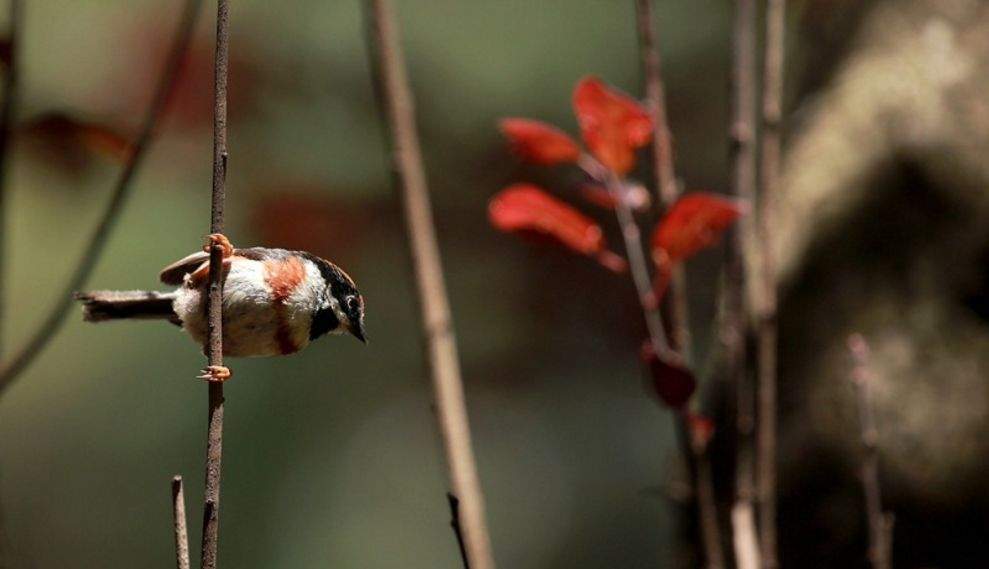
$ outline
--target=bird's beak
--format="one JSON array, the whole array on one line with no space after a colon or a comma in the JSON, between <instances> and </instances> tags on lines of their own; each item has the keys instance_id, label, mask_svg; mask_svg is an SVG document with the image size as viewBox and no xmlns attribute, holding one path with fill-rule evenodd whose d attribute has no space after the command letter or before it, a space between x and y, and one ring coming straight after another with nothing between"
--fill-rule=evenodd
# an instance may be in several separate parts
<instances>
[{"instance_id":1,"label":"bird's beak","mask_svg":"<svg viewBox=\"0 0 989 569\"><path fill-rule=\"evenodd\" d=\"M362 320L355 326L348 327L351 334L365 344L367 344L366 332L365 327L363 320Z\"/></svg>"}]
</instances>

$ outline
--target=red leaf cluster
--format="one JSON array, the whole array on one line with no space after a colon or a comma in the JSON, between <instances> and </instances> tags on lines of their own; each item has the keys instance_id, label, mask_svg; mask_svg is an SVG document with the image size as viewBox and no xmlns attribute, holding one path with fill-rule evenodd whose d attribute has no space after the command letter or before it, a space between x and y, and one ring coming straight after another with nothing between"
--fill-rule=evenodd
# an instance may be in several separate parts
<instances>
[{"instance_id":1,"label":"red leaf cluster","mask_svg":"<svg viewBox=\"0 0 989 569\"><path fill-rule=\"evenodd\" d=\"M514 152L523 159L540 165L552 165L563 163L576 162L580 155L580 148L572 138L558 128L540 121L521 118L507 118L500 121L499 125L502 132L508 139Z\"/></svg>"},{"instance_id":2,"label":"red leaf cluster","mask_svg":"<svg viewBox=\"0 0 989 569\"><path fill-rule=\"evenodd\" d=\"M632 98L606 85L596 77L587 77L580 81L573 94L573 105L584 140L593 155L605 166L620 175L626 174L635 166L635 150L646 145L651 139L653 131L652 119L644 108Z\"/></svg>"},{"instance_id":3,"label":"red leaf cluster","mask_svg":"<svg viewBox=\"0 0 989 569\"><path fill-rule=\"evenodd\" d=\"M652 382L651 386L663 403L674 409L681 409L690 399L696 388L697 382L692 372L678 361L674 361L667 357L661 357L656 354L651 344L647 341L643 345L640 356L648 368Z\"/></svg>"},{"instance_id":4,"label":"red leaf cluster","mask_svg":"<svg viewBox=\"0 0 989 569\"><path fill-rule=\"evenodd\" d=\"M517 233L535 233L549 237L575 252L595 258L604 266L616 272L624 271L627 267L623 258L608 250L601 226L564 202L553 197L535 185L529 184L517 184L506 188L492 198L489 204L489 219L493 226L501 231Z\"/></svg>"}]
</instances>

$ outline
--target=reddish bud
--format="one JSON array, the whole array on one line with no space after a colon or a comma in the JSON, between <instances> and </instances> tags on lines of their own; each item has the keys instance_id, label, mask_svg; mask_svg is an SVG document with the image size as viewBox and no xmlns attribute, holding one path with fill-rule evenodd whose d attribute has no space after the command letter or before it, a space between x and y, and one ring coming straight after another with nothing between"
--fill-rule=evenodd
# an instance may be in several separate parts
<instances>
[{"instance_id":1,"label":"reddish bud","mask_svg":"<svg viewBox=\"0 0 989 569\"><path fill-rule=\"evenodd\" d=\"M514 153L524 160L543 165L552 165L562 163L576 162L580 155L580 149L576 142L564 132L549 124L535 120L520 118L507 118L500 121L499 127L508 140Z\"/></svg>"},{"instance_id":2,"label":"reddish bud","mask_svg":"<svg viewBox=\"0 0 989 569\"><path fill-rule=\"evenodd\" d=\"M705 451L715 432L715 426L713 420L705 416L687 411L685 418L689 432L692 445L694 448L701 452Z\"/></svg>"},{"instance_id":3,"label":"reddish bud","mask_svg":"<svg viewBox=\"0 0 989 569\"><path fill-rule=\"evenodd\" d=\"M724 232L743 212L743 207L737 202L712 194L699 192L686 195L677 200L656 228L652 238L652 252L655 263L661 267L667 264L680 262L716 243Z\"/></svg>"},{"instance_id":4,"label":"reddish bud","mask_svg":"<svg viewBox=\"0 0 989 569\"><path fill-rule=\"evenodd\" d=\"M587 77L579 82L573 94L573 106L585 143L595 157L606 167L623 176L635 166L635 150L646 145L652 139L653 123L647 111L634 99L608 86L595 77Z\"/></svg>"},{"instance_id":5,"label":"reddish bud","mask_svg":"<svg viewBox=\"0 0 989 569\"><path fill-rule=\"evenodd\" d=\"M516 233L526 233L533 232L550 237L555 241L578 253L595 258L604 266L616 272L623 272L627 267L626 261L608 249L601 227L595 222L565 203L553 197L535 185L527 184L516 184L505 189L491 199L489 206L489 219L493 226L502 231Z\"/></svg>"},{"instance_id":6,"label":"reddish bud","mask_svg":"<svg viewBox=\"0 0 989 569\"><path fill-rule=\"evenodd\" d=\"M656 354L650 342L646 341L643 345L641 352L641 358L648 367L652 381L653 390L666 405L674 409L681 409L690 399L696 388L696 381L692 372L678 361L674 361L671 357L661 357Z\"/></svg>"}]
</instances>

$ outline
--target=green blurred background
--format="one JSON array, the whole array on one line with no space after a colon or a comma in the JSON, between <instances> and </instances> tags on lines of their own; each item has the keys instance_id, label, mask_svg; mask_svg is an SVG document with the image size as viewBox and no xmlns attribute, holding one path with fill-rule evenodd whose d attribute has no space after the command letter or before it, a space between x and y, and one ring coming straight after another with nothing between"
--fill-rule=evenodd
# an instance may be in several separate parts
<instances>
[{"instance_id":1,"label":"green blurred background","mask_svg":"<svg viewBox=\"0 0 989 569\"><path fill-rule=\"evenodd\" d=\"M574 133L569 92L580 77L593 73L632 93L640 93L633 2L589 1L468 1L398 2L460 348L472 425L497 559L504 568L657 567L674 554L675 509L664 490L677 467L671 416L646 395L636 353L644 330L629 282L563 250L530 245L488 227L486 200L504 184L537 180L564 197L576 197L577 173L524 167L507 153L494 124L502 115L547 119ZM337 261L356 279L368 301L369 346L344 337L319 342L295 357L232 361L235 378L228 386L219 556L226 567L460 567L459 555L448 523L444 471L420 349L402 219L392 192L381 128L376 115L358 1L272 3L254 0L231 2L232 56L227 232L235 244L304 247ZM0 403L0 477L5 567L172 567L169 482L175 472L186 476L193 549L199 548L207 389L194 377L204 361L197 347L172 326L145 322L91 326L74 313L56 339ZM134 133L149 98L182 3L142 0L27 2L23 51L23 120L56 110ZM89 288L153 289L159 268L199 247L208 225L211 142L211 68L214 7L206 3L186 76ZM15 149L9 199L4 350L17 348L42 318L81 253L120 166L96 153L67 160L44 142L26 137ZM711 0L663 1L657 5L672 127L677 138L678 166L688 188L725 191L730 3ZM720 252L705 253L690 267L698 360L704 362ZM582 204L581 209L609 222L607 214Z\"/></svg>"}]
</instances>

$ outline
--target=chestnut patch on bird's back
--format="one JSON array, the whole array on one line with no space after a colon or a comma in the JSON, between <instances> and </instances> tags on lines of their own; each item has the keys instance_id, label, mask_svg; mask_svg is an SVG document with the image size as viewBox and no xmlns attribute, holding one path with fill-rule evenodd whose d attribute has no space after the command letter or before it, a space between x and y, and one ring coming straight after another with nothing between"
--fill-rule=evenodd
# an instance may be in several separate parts
<instances>
[{"instance_id":1,"label":"chestnut patch on bird's back","mask_svg":"<svg viewBox=\"0 0 989 569\"><path fill-rule=\"evenodd\" d=\"M292 331L285 313L287 300L305 277L305 268L299 258L291 256L281 260L268 260L264 262L267 282L271 290L272 302L277 318L276 341L282 354L288 354L296 352L299 348L292 339Z\"/></svg>"}]
</instances>

